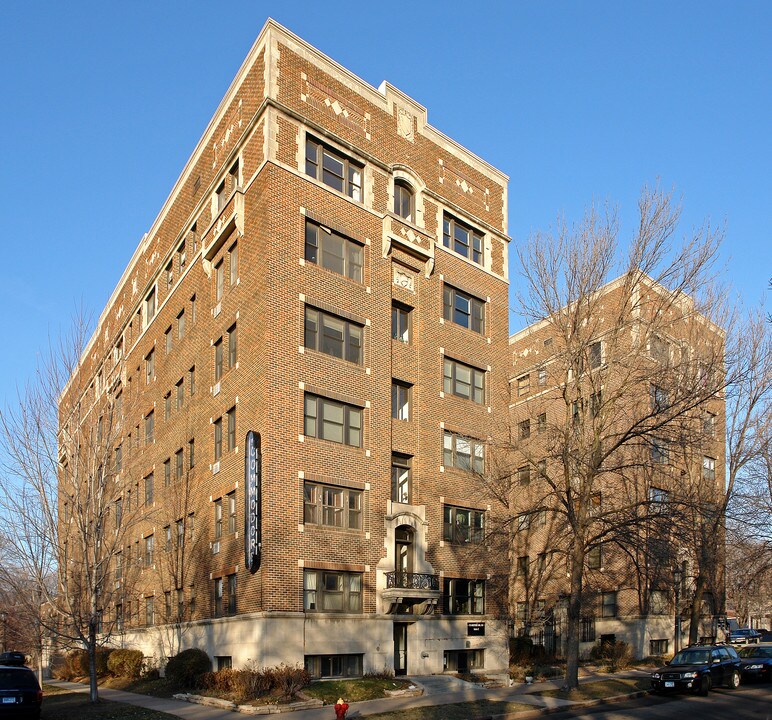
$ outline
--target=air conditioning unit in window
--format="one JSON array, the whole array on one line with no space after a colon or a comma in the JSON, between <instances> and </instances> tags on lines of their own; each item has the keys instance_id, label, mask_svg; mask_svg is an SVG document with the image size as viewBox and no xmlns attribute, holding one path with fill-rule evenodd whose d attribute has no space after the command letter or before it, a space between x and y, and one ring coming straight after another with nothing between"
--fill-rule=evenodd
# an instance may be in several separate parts
<instances>
[{"instance_id":1,"label":"air conditioning unit in window","mask_svg":"<svg viewBox=\"0 0 772 720\"><path fill-rule=\"evenodd\" d=\"M217 462L213 464L212 469L213 474L215 474L219 473L220 469L220 461L217 461Z\"/></svg>"},{"instance_id":2,"label":"air conditioning unit in window","mask_svg":"<svg viewBox=\"0 0 772 720\"><path fill-rule=\"evenodd\" d=\"M213 387L212 392L213 396L217 396L220 392L221 388L221 383L218 381Z\"/></svg>"},{"instance_id":3,"label":"air conditioning unit in window","mask_svg":"<svg viewBox=\"0 0 772 720\"><path fill-rule=\"evenodd\" d=\"M214 555L219 554L220 550L220 541L216 541L212 543L212 554Z\"/></svg>"},{"instance_id":4,"label":"air conditioning unit in window","mask_svg":"<svg viewBox=\"0 0 772 720\"><path fill-rule=\"evenodd\" d=\"M218 317L221 312L221 302L218 302L216 306L214 307L213 311L213 315L215 318Z\"/></svg>"}]
</instances>

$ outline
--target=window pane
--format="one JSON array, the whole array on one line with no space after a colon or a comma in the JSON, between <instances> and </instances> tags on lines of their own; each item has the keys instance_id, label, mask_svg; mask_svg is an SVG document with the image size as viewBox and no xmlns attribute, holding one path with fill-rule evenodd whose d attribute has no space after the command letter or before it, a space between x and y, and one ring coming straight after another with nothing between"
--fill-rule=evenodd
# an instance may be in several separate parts
<instances>
[{"instance_id":1,"label":"window pane","mask_svg":"<svg viewBox=\"0 0 772 720\"><path fill-rule=\"evenodd\" d=\"M343 358L344 354L345 325L344 321L323 314L322 319L322 344L321 351L334 357Z\"/></svg>"},{"instance_id":2,"label":"window pane","mask_svg":"<svg viewBox=\"0 0 772 720\"><path fill-rule=\"evenodd\" d=\"M324 439L340 443L344 442L344 407L338 404L325 401L322 407L321 429L320 436Z\"/></svg>"},{"instance_id":3,"label":"window pane","mask_svg":"<svg viewBox=\"0 0 772 720\"><path fill-rule=\"evenodd\" d=\"M344 274L344 238L334 234L328 234L324 233L322 244L322 266L340 274Z\"/></svg>"},{"instance_id":4,"label":"window pane","mask_svg":"<svg viewBox=\"0 0 772 720\"><path fill-rule=\"evenodd\" d=\"M349 444L356 447L361 447L361 410L358 408L349 408L349 420L348 443Z\"/></svg>"}]
</instances>

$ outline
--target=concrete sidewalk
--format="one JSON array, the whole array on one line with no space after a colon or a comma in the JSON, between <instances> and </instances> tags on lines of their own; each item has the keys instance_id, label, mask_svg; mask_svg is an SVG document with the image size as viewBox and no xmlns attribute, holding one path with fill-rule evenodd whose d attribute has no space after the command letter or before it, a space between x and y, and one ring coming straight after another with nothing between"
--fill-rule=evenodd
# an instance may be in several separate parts
<instances>
[{"instance_id":1,"label":"concrete sidewalk","mask_svg":"<svg viewBox=\"0 0 772 720\"><path fill-rule=\"evenodd\" d=\"M532 707L534 711L545 710L584 704L582 702L542 696L534 694L545 690L558 689L562 683L562 677L552 681L529 684L519 683L507 688L486 688L462 681L453 676L412 676L408 678L425 691L422 696L384 698L352 703L348 713L350 719L388 712L397 712L417 707L453 704L481 700L518 702ZM101 698L147 708L192 720L232 720L239 717L272 717L276 720L334 720L334 712L331 706L263 715L243 715L235 712L171 699L159 698L106 688L100 688L99 693ZM579 684L606 679L648 676L648 671L633 670L614 674L584 673ZM80 692L88 692L88 686L78 683L48 680L48 684Z\"/></svg>"}]
</instances>

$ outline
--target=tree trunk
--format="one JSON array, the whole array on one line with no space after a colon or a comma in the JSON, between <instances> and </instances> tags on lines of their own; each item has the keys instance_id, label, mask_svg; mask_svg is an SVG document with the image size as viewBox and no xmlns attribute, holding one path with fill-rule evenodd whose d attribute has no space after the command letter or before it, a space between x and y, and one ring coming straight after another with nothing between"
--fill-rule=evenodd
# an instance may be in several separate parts
<instances>
[{"instance_id":1,"label":"tree trunk","mask_svg":"<svg viewBox=\"0 0 772 720\"><path fill-rule=\"evenodd\" d=\"M692 605L691 606L690 617L689 640L690 645L696 644L699 640L699 629L702 603L702 599L706 583L705 576L701 573L696 579Z\"/></svg>"},{"instance_id":2,"label":"tree trunk","mask_svg":"<svg viewBox=\"0 0 772 720\"><path fill-rule=\"evenodd\" d=\"M89 623L88 646L87 650L89 659L89 694L90 702L95 703L99 701L97 679L96 656L97 645L96 630L96 624L92 619Z\"/></svg>"},{"instance_id":3,"label":"tree trunk","mask_svg":"<svg viewBox=\"0 0 772 720\"><path fill-rule=\"evenodd\" d=\"M570 588L567 622L566 669L566 673L562 690L571 690L578 687L579 652L581 607L583 584L583 571L584 555L583 548L578 542L572 553Z\"/></svg>"}]
</instances>

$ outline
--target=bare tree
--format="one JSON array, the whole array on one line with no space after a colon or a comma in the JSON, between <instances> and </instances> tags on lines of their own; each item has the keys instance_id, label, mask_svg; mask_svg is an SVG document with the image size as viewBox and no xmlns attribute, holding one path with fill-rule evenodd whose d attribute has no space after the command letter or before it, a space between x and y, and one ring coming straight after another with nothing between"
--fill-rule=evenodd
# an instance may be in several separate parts
<instances>
[{"instance_id":1,"label":"bare tree","mask_svg":"<svg viewBox=\"0 0 772 720\"><path fill-rule=\"evenodd\" d=\"M505 522L516 523L515 538L537 518L559 542L552 548L562 560L551 564L561 570L552 577L564 586L567 629L565 688L577 687L581 622L588 594L597 589L593 574L600 553L616 547L627 560L617 562L617 573L625 572L631 557L646 574L640 604L646 610L650 589L666 588L663 572L669 574L672 560L668 547L654 541L663 525L670 528L677 505L679 467L670 445L685 441L681 419L709 411L722 417L723 337L708 288L722 233L708 227L696 230L682 241L675 240L681 211L668 193L644 189L639 202L640 224L626 248L620 241L616 212L591 210L576 228L561 223L554 234L535 234L518 250L523 280L518 309L532 325L513 340L516 374L512 401L515 437L504 451L509 455L511 484L503 491L501 477L494 480L496 495L508 497L502 514ZM538 378L538 388L531 388L530 378Z\"/></svg>"},{"instance_id":2,"label":"bare tree","mask_svg":"<svg viewBox=\"0 0 772 720\"><path fill-rule=\"evenodd\" d=\"M74 374L83 362L94 362L84 354L91 325L82 312L76 316L70 332L49 346L29 384L19 393L16 403L2 411L0 422L4 477L0 494L0 531L7 542L7 553L33 591L17 595L40 626L38 656L42 656L43 635L51 634L60 645L85 647L89 656L91 701L98 700L95 657L98 646L108 642L116 623L111 609L131 579L124 570L119 581L116 574L124 543L124 531L137 504L129 501L132 485L120 443L123 406L132 399L123 397L124 371L121 357L107 358L92 385L78 385L88 373Z\"/></svg>"}]
</instances>

